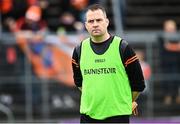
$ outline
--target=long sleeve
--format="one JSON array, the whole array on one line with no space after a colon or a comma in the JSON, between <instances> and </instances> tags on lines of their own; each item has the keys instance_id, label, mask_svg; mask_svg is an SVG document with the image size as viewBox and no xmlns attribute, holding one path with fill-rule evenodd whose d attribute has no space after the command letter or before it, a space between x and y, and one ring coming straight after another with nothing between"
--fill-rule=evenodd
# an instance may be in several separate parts
<instances>
[{"instance_id":1,"label":"long sleeve","mask_svg":"<svg viewBox=\"0 0 180 124\"><path fill-rule=\"evenodd\" d=\"M82 85L82 74L81 74L79 62L80 62L80 55L79 57L80 51L80 46L78 46L74 49L72 57L72 64L73 74L74 82L77 87L81 87Z\"/></svg>"},{"instance_id":2,"label":"long sleeve","mask_svg":"<svg viewBox=\"0 0 180 124\"><path fill-rule=\"evenodd\" d=\"M134 51L129 44L125 41L123 41L121 45L121 47L124 47L124 51L122 51L123 61L123 62L125 66L126 72L128 76L130 83L132 91L139 91L139 92L143 91L145 87L145 83L144 78L140 64L135 52Z\"/></svg>"}]
</instances>

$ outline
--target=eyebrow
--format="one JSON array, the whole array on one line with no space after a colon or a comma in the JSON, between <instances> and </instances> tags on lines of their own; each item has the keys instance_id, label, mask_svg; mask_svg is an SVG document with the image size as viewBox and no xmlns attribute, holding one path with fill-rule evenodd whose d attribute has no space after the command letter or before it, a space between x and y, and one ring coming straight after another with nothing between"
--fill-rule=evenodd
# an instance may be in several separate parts
<instances>
[{"instance_id":1,"label":"eyebrow","mask_svg":"<svg viewBox=\"0 0 180 124\"><path fill-rule=\"evenodd\" d=\"M95 21L99 21L104 20L102 18L99 18L95 19L90 19L86 21L88 22L93 21L97 20Z\"/></svg>"}]
</instances>

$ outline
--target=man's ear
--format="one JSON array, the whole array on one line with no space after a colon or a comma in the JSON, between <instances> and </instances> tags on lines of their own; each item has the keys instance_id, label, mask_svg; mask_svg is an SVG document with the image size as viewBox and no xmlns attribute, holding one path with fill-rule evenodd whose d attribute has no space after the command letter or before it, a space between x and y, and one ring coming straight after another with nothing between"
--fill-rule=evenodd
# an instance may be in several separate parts
<instances>
[{"instance_id":1,"label":"man's ear","mask_svg":"<svg viewBox=\"0 0 180 124\"><path fill-rule=\"evenodd\" d=\"M107 26L109 26L109 20L110 19L106 18Z\"/></svg>"},{"instance_id":2,"label":"man's ear","mask_svg":"<svg viewBox=\"0 0 180 124\"><path fill-rule=\"evenodd\" d=\"M87 22L84 22L85 29L87 30Z\"/></svg>"}]
</instances>

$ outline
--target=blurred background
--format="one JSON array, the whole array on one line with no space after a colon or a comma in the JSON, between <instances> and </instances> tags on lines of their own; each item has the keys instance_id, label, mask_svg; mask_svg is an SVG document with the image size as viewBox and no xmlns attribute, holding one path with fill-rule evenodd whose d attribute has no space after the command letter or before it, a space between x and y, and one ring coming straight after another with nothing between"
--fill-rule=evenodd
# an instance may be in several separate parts
<instances>
[{"instance_id":1,"label":"blurred background","mask_svg":"<svg viewBox=\"0 0 180 124\"><path fill-rule=\"evenodd\" d=\"M89 5L95 3L101 3L107 10L107 14L110 21L109 29L112 34L116 34L128 41L130 45L134 48L140 60L146 82L146 89L140 96L138 100L139 106L139 117L131 117L131 122L180 122L180 41L179 31L180 21L180 0L0 0L0 122L36 122L75 123L79 123L79 109L80 93L74 85L72 77L71 60L71 55L74 47L81 42L83 38L87 37L87 33L84 28L83 24L84 20L84 9Z\"/></svg>"}]
</instances>

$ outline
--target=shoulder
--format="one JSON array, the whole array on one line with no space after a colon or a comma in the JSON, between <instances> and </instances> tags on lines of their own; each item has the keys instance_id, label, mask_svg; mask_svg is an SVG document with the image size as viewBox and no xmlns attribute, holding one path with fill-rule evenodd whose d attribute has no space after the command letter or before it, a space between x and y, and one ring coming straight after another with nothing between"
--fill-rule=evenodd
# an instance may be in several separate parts
<instances>
[{"instance_id":1,"label":"shoulder","mask_svg":"<svg viewBox=\"0 0 180 124\"><path fill-rule=\"evenodd\" d=\"M82 45L83 44L91 40L89 39L91 38L86 38L80 42L75 48L77 50L81 49Z\"/></svg>"},{"instance_id":2,"label":"shoulder","mask_svg":"<svg viewBox=\"0 0 180 124\"><path fill-rule=\"evenodd\" d=\"M82 40L79 44L75 46L74 50L74 54L75 52L79 57L81 53L81 50L82 44L88 41L89 41L90 38L85 38L87 39Z\"/></svg>"},{"instance_id":3,"label":"shoulder","mask_svg":"<svg viewBox=\"0 0 180 124\"><path fill-rule=\"evenodd\" d=\"M128 42L126 40L122 39L121 38L120 46L119 47L123 54L125 50L125 48L126 50L129 46Z\"/></svg>"},{"instance_id":4,"label":"shoulder","mask_svg":"<svg viewBox=\"0 0 180 124\"><path fill-rule=\"evenodd\" d=\"M129 45L127 41L123 39L121 39L121 47L124 49Z\"/></svg>"},{"instance_id":5,"label":"shoulder","mask_svg":"<svg viewBox=\"0 0 180 124\"><path fill-rule=\"evenodd\" d=\"M123 54L128 45L128 42L124 39L116 35L112 36L113 38L111 39L119 41L119 49Z\"/></svg>"},{"instance_id":6,"label":"shoulder","mask_svg":"<svg viewBox=\"0 0 180 124\"><path fill-rule=\"evenodd\" d=\"M120 46L124 47L128 46L128 42L124 39L120 37L115 35L116 36L111 36L114 37L113 40L115 38L119 40L120 40Z\"/></svg>"},{"instance_id":7,"label":"shoulder","mask_svg":"<svg viewBox=\"0 0 180 124\"><path fill-rule=\"evenodd\" d=\"M77 45L75 45L77 46L73 49L77 51L81 49L82 43L82 42Z\"/></svg>"}]
</instances>

